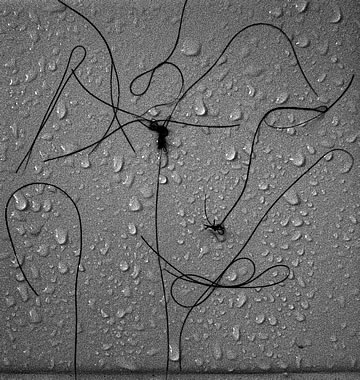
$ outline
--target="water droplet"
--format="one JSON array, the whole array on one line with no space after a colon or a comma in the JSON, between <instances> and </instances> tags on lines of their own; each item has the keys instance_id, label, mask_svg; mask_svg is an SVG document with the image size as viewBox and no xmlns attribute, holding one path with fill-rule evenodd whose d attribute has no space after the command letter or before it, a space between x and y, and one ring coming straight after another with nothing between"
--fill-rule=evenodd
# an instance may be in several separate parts
<instances>
[{"instance_id":1,"label":"water droplet","mask_svg":"<svg viewBox=\"0 0 360 380\"><path fill-rule=\"evenodd\" d=\"M30 318L30 322L33 323L40 323L42 319L40 314L35 308L31 308L29 312Z\"/></svg>"},{"instance_id":2,"label":"water droplet","mask_svg":"<svg viewBox=\"0 0 360 380\"><path fill-rule=\"evenodd\" d=\"M235 304L236 307L240 308L246 303L247 299L247 298L246 294L242 291L240 291L237 296L237 298Z\"/></svg>"},{"instance_id":3,"label":"water droplet","mask_svg":"<svg viewBox=\"0 0 360 380\"><path fill-rule=\"evenodd\" d=\"M58 269L61 274L66 274L69 270L69 268L67 264L63 262L59 262L58 265Z\"/></svg>"},{"instance_id":4,"label":"water droplet","mask_svg":"<svg viewBox=\"0 0 360 380\"><path fill-rule=\"evenodd\" d=\"M37 251L41 257L47 257L50 252L50 248L48 244L41 244L37 250Z\"/></svg>"},{"instance_id":5,"label":"water droplet","mask_svg":"<svg viewBox=\"0 0 360 380\"><path fill-rule=\"evenodd\" d=\"M87 155L84 157L83 157L80 163L80 165L81 167L87 169L85 168L90 168L91 164L89 160L89 156Z\"/></svg>"},{"instance_id":6,"label":"water droplet","mask_svg":"<svg viewBox=\"0 0 360 380\"><path fill-rule=\"evenodd\" d=\"M222 356L222 349L220 344L217 340L213 345L212 349L212 353L215 360L221 360Z\"/></svg>"},{"instance_id":7,"label":"water droplet","mask_svg":"<svg viewBox=\"0 0 360 380\"><path fill-rule=\"evenodd\" d=\"M201 50L201 43L198 41L191 38L185 38L181 51L184 55L189 56L196 56L200 54Z\"/></svg>"},{"instance_id":8,"label":"water droplet","mask_svg":"<svg viewBox=\"0 0 360 380\"><path fill-rule=\"evenodd\" d=\"M151 198L153 195L153 191L151 187L147 185L143 185L145 186L140 189L140 191L141 193L144 198Z\"/></svg>"},{"instance_id":9,"label":"water droplet","mask_svg":"<svg viewBox=\"0 0 360 380\"><path fill-rule=\"evenodd\" d=\"M137 231L137 229L134 223L129 223L128 227L129 231L130 234L132 235L136 235Z\"/></svg>"},{"instance_id":10,"label":"water droplet","mask_svg":"<svg viewBox=\"0 0 360 380\"><path fill-rule=\"evenodd\" d=\"M169 359L172 361L178 361L179 359L179 349L177 344L169 344Z\"/></svg>"},{"instance_id":11,"label":"water droplet","mask_svg":"<svg viewBox=\"0 0 360 380\"><path fill-rule=\"evenodd\" d=\"M128 270L129 268L129 264L125 261L121 261L119 265L120 270L124 272Z\"/></svg>"},{"instance_id":12,"label":"water droplet","mask_svg":"<svg viewBox=\"0 0 360 380\"><path fill-rule=\"evenodd\" d=\"M306 11L308 5L308 1L304 0L298 0L295 5L297 12L302 13Z\"/></svg>"},{"instance_id":13,"label":"water droplet","mask_svg":"<svg viewBox=\"0 0 360 380\"><path fill-rule=\"evenodd\" d=\"M287 92L283 92L279 94L276 99L275 103L277 104L281 104L285 103L288 99L289 98L289 94Z\"/></svg>"},{"instance_id":14,"label":"water droplet","mask_svg":"<svg viewBox=\"0 0 360 380\"><path fill-rule=\"evenodd\" d=\"M62 99L58 102L56 109L56 112L59 119L63 119L66 115L67 111L65 103Z\"/></svg>"},{"instance_id":15,"label":"water droplet","mask_svg":"<svg viewBox=\"0 0 360 380\"><path fill-rule=\"evenodd\" d=\"M237 151L236 151L234 146L229 146L231 147L228 147L225 153L225 157L227 161L231 161L235 159L237 154Z\"/></svg>"},{"instance_id":16,"label":"water droplet","mask_svg":"<svg viewBox=\"0 0 360 380\"><path fill-rule=\"evenodd\" d=\"M61 227L55 229L55 238L58 244L62 245L66 243L68 235L68 231Z\"/></svg>"},{"instance_id":17,"label":"water droplet","mask_svg":"<svg viewBox=\"0 0 360 380\"><path fill-rule=\"evenodd\" d=\"M304 166L306 161L306 158L301 151L299 151L295 153L290 159L295 166L300 167Z\"/></svg>"},{"instance_id":18,"label":"water droplet","mask_svg":"<svg viewBox=\"0 0 360 380\"><path fill-rule=\"evenodd\" d=\"M141 210L142 208L142 206L137 196L132 196L129 202L129 206L130 210L136 212Z\"/></svg>"},{"instance_id":19,"label":"water droplet","mask_svg":"<svg viewBox=\"0 0 360 380\"><path fill-rule=\"evenodd\" d=\"M261 313L257 315L255 320L257 324L262 324L265 320L265 314L263 313Z\"/></svg>"},{"instance_id":20,"label":"water droplet","mask_svg":"<svg viewBox=\"0 0 360 380\"><path fill-rule=\"evenodd\" d=\"M277 323L277 318L275 316L271 315L268 317L268 318L270 325L275 326Z\"/></svg>"},{"instance_id":21,"label":"water droplet","mask_svg":"<svg viewBox=\"0 0 360 380\"><path fill-rule=\"evenodd\" d=\"M167 182L167 177L161 174L159 177L159 183L162 184L166 184Z\"/></svg>"},{"instance_id":22,"label":"water droplet","mask_svg":"<svg viewBox=\"0 0 360 380\"><path fill-rule=\"evenodd\" d=\"M17 289L21 297L24 302L28 301L29 298L28 293L28 286L25 284L19 284L17 287Z\"/></svg>"},{"instance_id":23,"label":"water droplet","mask_svg":"<svg viewBox=\"0 0 360 380\"><path fill-rule=\"evenodd\" d=\"M254 97L255 95L256 90L255 89L253 86L249 85L247 85L248 94L250 97Z\"/></svg>"},{"instance_id":24,"label":"water droplet","mask_svg":"<svg viewBox=\"0 0 360 380\"><path fill-rule=\"evenodd\" d=\"M291 205L298 205L300 202L298 195L295 190L291 188L291 189L288 190L283 196L287 202Z\"/></svg>"},{"instance_id":25,"label":"water droplet","mask_svg":"<svg viewBox=\"0 0 360 380\"><path fill-rule=\"evenodd\" d=\"M339 23L342 19L342 13L341 9L339 5L335 4L333 7L333 11L334 13L331 19L330 18L330 23Z\"/></svg>"},{"instance_id":26,"label":"water droplet","mask_svg":"<svg viewBox=\"0 0 360 380\"><path fill-rule=\"evenodd\" d=\"M25 210L28 205L28 204L27 200L21 191L18 191L13 195L15 199L15 205L16 209L21 211Z\"/></svg>"},{"instance_id":27,"label":"water droplet","mask_svg":"<svg viewBox=\"0 0 360 380\"><path fill-rule=\"evenodd\" d=\"M196 115L200 116L204 116L206 114L207 110L202 98L203 97L197 97L195 100L194 104L194 108Z\"/></svg>"},{"instance_id":28,"label":"water droplet","mask_svg":"<svg viewBox=\"0 0 360 380\"><path fill-rule=\"evenodd\" d=\"M176 184L180 185L182 181L182 179L180 175L175 171L171 173L171 177Z\"/></svg>"},{"instance_id":29,"label":"water droplet","mask_svg":"<svg viewBox=\"0 0 360 380\"><path fill-rule=\"evenodd\" d=\"M123 157L121 156L115 156L113 159L113 169L115 173L120 172L123 166Z\"/></svg>"},{"instance_id":30,"label":"water droplet","mask_svg":"<svg viewBox=\"0 0 360 380\"><path fill-rule=\"evenodd\" d=\"M297 46L303 48L308 47L310 45L310 41L308 37L304 36L299 36L296 43Z\"/></svg>"},{"instance_id":31,"label":"water droplet","mask_svg":"<svg viewBox=\"0 0 360 380\"><path fill-rule=\"evenodd\" d=\"M283 13L282 8L278 7L276 7L268 12L270 13L269 14L277 18L281 17Z\"/></svg>"},{"instance_id":32,"label":"water droplet","mask_svg":"<svg viewBox=\"0 0 360 380\"><path fill-rule=\"evenodd\" d=\"M349 161L345 163L340 171L342 173L348 173L351 169L353 165L353 161Z\"/></svg>"},{"instance_id":33,"label":"water droplet","mask_svg":"<svg viewBox=\"0 0 360 380\"><path fill-rule=\"evenodd\" d=\"M235 121L239 120L243 118L243 114L241 110L239 109L234 110L230 115L229 118L231 121Z\"/></svg>"},{"instance_id":34,"label":"water droplet","mask_svg":"<svg viewBox=\"0 0 360 380\"><path fill-rule=\"evenodd\" d=\"M46 213L47 212L51 211L52 207L52 204L50 199L45 199L47 200L44 200L43 205L43 209Z\"/></svg>"},{"instance_id":35,"label":"water droplet","mask_svg":"<svg viewBox=\"0 0 360 380\"><path fill-rule=\"evenodd\" d=\"M240 337L240 327L239 325L235 325L234 327L233 325L232 334L233 336L236 341L239 341Z\"/></svg>"}]
</instances>

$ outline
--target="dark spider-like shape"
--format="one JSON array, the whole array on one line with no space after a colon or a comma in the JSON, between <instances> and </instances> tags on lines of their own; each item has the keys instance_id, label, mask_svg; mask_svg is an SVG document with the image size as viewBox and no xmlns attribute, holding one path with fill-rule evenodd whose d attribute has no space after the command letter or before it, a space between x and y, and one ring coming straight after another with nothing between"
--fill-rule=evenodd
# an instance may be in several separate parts
<instances>
[{"instance_id":1,"label":"dark spider-like shape","mask_svg":"<svg viewBox=\"0 0 360 380\"><path fill-rule=\"evenodd\" d=\"M168 136L169 132L167 128L168 120L170 119L166 119L164 123L161 126L157 120L152 120L147 128L158 133L157 146L158 150L162 150L167 153L167 144L166 137Z\"/></svg>"},{"instance_id":2,"label":"dark spider-like shape","mask_svg":"<svg viewBox=\"0 0 360 380\"><path fill-rule=\"evenodd\" d=\"M206 218L206 219L209 224L204 224L205 229L210 229L215 232L216 232L221 236L225 234L225 228L223 224L224 223L216 223L215 218L213 222L210 222L210 221L207 214L206 207L206 203L207 199L205 195L204 206L204 210Z\"/></svg>"},{"instance_id":3,"label":"dark spider-like shape","mask_svg":"<svg viewBox=\"0 0 360 380\"><path fill-rule=\"evenodd\" d=\"M150 121L150 125L144 123L146 122L140 119L138 121L145 126L150 130L155 132L158 134L157 145L158 150L163 150L166 154L168 151L167 146L167 142L166 138L169 134L169 129L168 131L167 126L171 118L171 116L169 116L164 120L163 124L160 124L159 121L154 119Z\"/></svg>"}]
</instances>

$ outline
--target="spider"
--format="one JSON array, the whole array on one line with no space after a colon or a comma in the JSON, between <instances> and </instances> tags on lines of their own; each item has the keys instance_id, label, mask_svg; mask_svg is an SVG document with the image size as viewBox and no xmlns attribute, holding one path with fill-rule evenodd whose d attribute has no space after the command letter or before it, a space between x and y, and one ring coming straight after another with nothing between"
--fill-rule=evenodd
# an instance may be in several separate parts
<instances>
[{"instance_id":1,"label":"spider","mask_svg":"<svg viewBox=\"0 0 360 380\"><path fill-rule=\"evenodd\" d=\"M157 120L152 120L151 119L149 127L147 128L158 133L157 146L158 150L162 150L167 153L168 152L167 148L167 144L166 137L168 136L169 132L167 128L167 126L170 120L170 115L164 122L161 126Z\"/></svg>"},{"instance_id":2,"label":"spider","mask_svg":"<svg viewBox=\"0 0 360 380\"><path fill-rule=\"evenodd\" d=\"M216 232L220 235L224 235L225 233L225 228L223 224L224 223L216 223L215 218L213 222L210 222L210 221L207 214L206 207L206 203L207 199L205 195L204 206L204 210L206 218L206 219L209 224L204 224L205 229L210 229L215 232Z\"/></svg>"}]
</instances>

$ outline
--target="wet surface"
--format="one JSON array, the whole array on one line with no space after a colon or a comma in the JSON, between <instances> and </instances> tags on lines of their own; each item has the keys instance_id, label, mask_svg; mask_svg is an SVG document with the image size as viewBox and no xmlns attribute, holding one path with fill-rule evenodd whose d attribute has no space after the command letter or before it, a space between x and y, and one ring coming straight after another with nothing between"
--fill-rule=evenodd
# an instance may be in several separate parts
<instances>
[{"instance_id":1,"label":"wet surface","mask_svg":"<svg viewBox=\"0 0 360 380\"><path fill-rule=\"evenodd\" d=\"M159 378L178 378L183 373L296 373L345 372L354 377L359 371L360 286L359 281L359 74L358 67L359 7L356 2L268 1L266 5L251 1L197 2L189 0L183 9L184 2L95 2L71 3L26 1L24 5L5 1L0 8L2 117L0 123L1 234L0 373L67 373L81 377L83 373L156 373Z\"/></svg>"}]
</instances>

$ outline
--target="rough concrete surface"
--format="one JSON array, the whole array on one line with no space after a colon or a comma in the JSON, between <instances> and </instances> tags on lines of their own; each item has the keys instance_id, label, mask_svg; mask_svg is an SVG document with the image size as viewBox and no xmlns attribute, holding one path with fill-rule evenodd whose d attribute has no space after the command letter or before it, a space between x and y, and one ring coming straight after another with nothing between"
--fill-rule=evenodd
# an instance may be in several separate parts
<instances>
[{"instance_id":1,"label":"rough concrete surface","mask_svg":"<svg viewBox=\"0 0 360 380\"><path fill-rule=\"evenodd\" d=\"M293 0L254 1L250 0L198 1L130 1L2 1L0 5L0 175L1 185L0 260L0 379L126 378L186 379L359 379L360 359L359 202L359 76L360 5L358 1Z\"/></svg>"}]
</instances>

